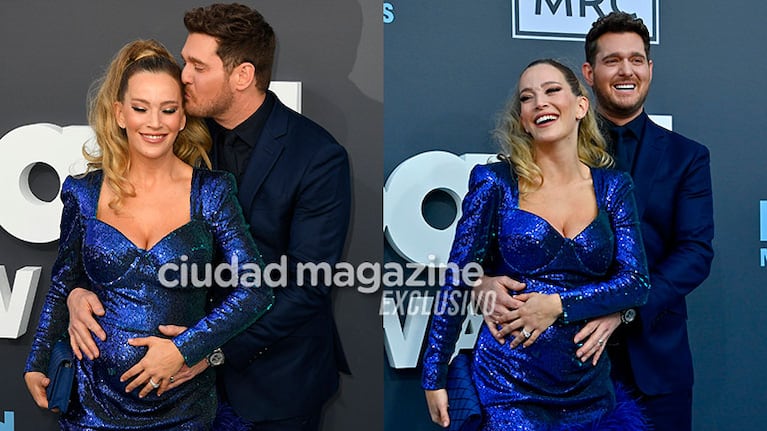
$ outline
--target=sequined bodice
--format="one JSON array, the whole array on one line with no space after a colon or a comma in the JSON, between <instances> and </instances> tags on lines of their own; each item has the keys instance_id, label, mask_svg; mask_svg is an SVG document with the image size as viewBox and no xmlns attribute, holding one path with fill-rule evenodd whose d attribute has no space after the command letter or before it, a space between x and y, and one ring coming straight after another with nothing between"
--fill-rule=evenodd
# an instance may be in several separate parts
<instances>
[{"instance_id":1,"label":"sequined bodice","mask_svg":"<svg viewBox=\"0 0 767 431\"><path fill-rule=\"evenodd\" d=\"M534 290L546 293L557 293L565 290L571 285L584 282L595 277L604 276L611 265L614 253L614 240L608 216L604 210L599 210L595 219L585 228L572 238L564 237L544 219L535 214L520 209L502 205L499 211L500 218L515 221L511 223L505 223L499 227L498 238L500 260L499 265L495 270L499 273L510 274L522 281L529 282L539 281L543 284Z\"/></svg>"},{"instance_id":2,"label":"sequined bodice","mask_svg":"<svg viewBox=\"0 0 767 431\"><path fill-rule=\"evenodd\" d=\"M190 286L157 290L159 268L170 265L191 267L192 264L201 266L213 261L212 236L204 222L194 219L172 231L147 250L138 247L114 227L95 218L87 218L84 222L83 263L85 271L94 284L94 290L106 308L115 310L130 309L127 313L107 313L99 320L102 325L113 325L134 331L155 335L158 325L171 323L183 326L191 326L203 316L207 290ZM157 307L158 301L169 306ZM126 278L133 281L129 284L125 283Z\"/></svg>"},{"instance_id":3,"label":"sequined bodice","mask_svg":"<svg viewBox=\"0 0 767 431\"><path fill-rule=\"evenodd\" d=\"M159 269L170 264L189 267L193 264L202 266L213 261L212 236L203 220L194 219L167 234L149 249L139 248L116 228L94 217L87 217L83 219L84 229L82 252L84 269L92 285L91 289L97 294L107 313L97 319L109 336L107 341L98 343L102 354L100 359L109 369L122 370L125 366L139 361L146 350L126 345L127 337L159 336L158 326L168 324L191 327L205 315L206 289L189 284L172 288L165 286L158 288Z\"/></svg>"}]
</instances>

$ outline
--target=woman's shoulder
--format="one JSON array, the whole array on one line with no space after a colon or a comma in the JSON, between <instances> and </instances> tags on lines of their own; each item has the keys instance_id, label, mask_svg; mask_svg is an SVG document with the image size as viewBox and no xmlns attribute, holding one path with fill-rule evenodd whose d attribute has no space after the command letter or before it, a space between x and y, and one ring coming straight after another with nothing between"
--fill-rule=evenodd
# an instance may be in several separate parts
<instances>
[{"instance_id":1,"label":"woman's shoulder","mask_svg":"<svg viewBox=\"0 0 767 431\"><path fill-rule=\"evenodd\" d=\"M89 171L81 174L73 174L66 177L61 188L62 195L67 194L73 194L78 196L87 194L96 193L100 190L103 176L103 173L101 169Z\"/></svg>"},{"instance_id":2,"label":"woman's shoulder","mask_svg":"<svg viewBox=\"0 0 767 431\"><path fill-rule=\"evenodd\" d=\"M67 176L62 185L60 196L66 207L71 205L75 205L80 213L86 216L95 216L104 173L100 170L93 170L82 174Z\"/></svg>"},{"instance_id":3,"label":"woman's shoulder","mask_svg":"<svg viewBox=\"0 0 767 431\"><path fill-rule=\"evenodd\" d=\"M600 176L601 181L608 185L632 184L632 179L628 173L614 168L592 168L592 175Z\"/></svg>"},{"instance_id":4,"label":"woman's shoulder","mask_svg":"<svg viewBox=\"0 0 767 431\"><path fill-rule=\"evenodd\" d=\"M232 201L236 201L237 187L234 176L229 171L215 170L211 170L204 168L194 168L193 175L193 182L192 199L196 209L195 213L209 215L217 211L227 202Z\"/></svg>"},{"instance_id":5,"label":"woman's shoulder","mask_svg":"<svg viewBox=\"0 0 767 431\"><path fill-rule=\"evenodd\" d=\"M199 184L200 189L204 191L208 190L232 188L237 186L234 176L230 172L221 170L214 170L203 168L194 168L193 176Z\"/></svg>"},{"instance_id":6,"label":"woman's shoulder","mask_svg":"<svg viewBox=\"0 0 767 431\"><path fill-rule=\"evenodd\" d=\"M472 180L489 180L495 182L509 182L513 175L511 167L509 163L504 161L498 161L485 164L478 164L473 167L471 173Z\"/></svg>"},{"instance_id":7,"label":"woman's shoulder","mask_svg":"<svg viewBox=\"0 0 767 431\"><path fill-rule=\"evenodd\" d=\"M85 187L92 186L96 182L100 181L103 176L103 171L100 169L96 169L94 170L90 170L83 173L77 174L72 174L68 175L65 179L64 184L69 187Z\"/></svg>"},{"instance_id":8,"label":"woman's shoulder","mask_svg":"<svg viewBox=\"0 0 767 431\"><path fill-rule=\"evenodd\" d=\"M622 195L634 188L633 182L629 174L623 171L611 168L592 168L592 179L594 182L594 188L600 196L606 198L617 195Z\"/></svg>"}]
</instances>

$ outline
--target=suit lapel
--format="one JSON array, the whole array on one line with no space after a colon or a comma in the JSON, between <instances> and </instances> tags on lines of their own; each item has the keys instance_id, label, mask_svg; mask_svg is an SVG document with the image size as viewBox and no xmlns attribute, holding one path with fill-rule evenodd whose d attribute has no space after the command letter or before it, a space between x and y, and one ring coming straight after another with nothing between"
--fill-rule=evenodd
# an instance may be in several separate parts
<instances>
[{"instance_id":1,"label":"suit lapel","mask_svg":"<svg viewBox=\"0 0 767 431\"><path fill-rule=\"evenodd\" d=\"M287 125L288 119L286 107L276 98L272 112L266 122L258 142L251 155L241 181L238 197L244 211L248 211L253 202L265 179L277 161L284 148L281 138L287 133Z\"/></svg>"},{"instance_id":2,"label":"suit lapel","mask_svg":"<svg viewBox=\"0 0 767 431\"><path fill-rule=\"evenodd\" d=\"M658 164L663 157L667 144L667 135L662 128L654 123L648 118L646 122L642 146L640 150L631 176L634 180L635 188L635 196L639 218L641 219L647 204L651 196L650 195L657 171Z\"/></svg>"}]
</instances>

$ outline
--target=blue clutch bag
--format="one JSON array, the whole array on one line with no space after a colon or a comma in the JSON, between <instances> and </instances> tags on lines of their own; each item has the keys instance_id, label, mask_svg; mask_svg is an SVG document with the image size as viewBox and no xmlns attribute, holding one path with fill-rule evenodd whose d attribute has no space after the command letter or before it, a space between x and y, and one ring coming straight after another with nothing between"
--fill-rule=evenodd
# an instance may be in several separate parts
<instances>
[{"instance_id":1,"label":"blue clutch bag","mask_svg":"<svg viewBox=\"0 0 767 431\"><path fill-rule=\"evenodd\" d=\"M67 412L73 387L74 382L75 364L75 358L68 340L63 340L55 343L51 353L48 375L50 383L46 389L48 401L48 408L51 410L58 408L62 414Z\"/></svg>"},{"instance_id":2,"label":"blue clutch bag","mask_svg":"<svg viewBox=\"0 0 767 431\"><path fill-rule=\"evenodd\" d=\"M471 369L471 362L472 358L471 354L462 352L458 354L448 366L448 370L446 388L448 395L448 411L450 419L449 431L475 431L480 429L482 422L482 413L478 394L472 378Z\"/></svg>"}]
</instances>

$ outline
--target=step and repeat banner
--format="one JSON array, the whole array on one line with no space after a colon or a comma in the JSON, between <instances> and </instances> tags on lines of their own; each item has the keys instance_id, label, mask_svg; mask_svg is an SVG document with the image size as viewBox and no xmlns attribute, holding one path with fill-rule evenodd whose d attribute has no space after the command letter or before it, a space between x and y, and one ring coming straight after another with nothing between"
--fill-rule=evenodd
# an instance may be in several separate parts
<instances>
[{"instance_id":1,"label":"step and repeat banner","mask_svg":"<svg viewBox=\"0 0 767 431\"><path fill-rule=\"evenodd\" d=\"M56 414L38 409L26 389L22 372L48 286L56 253L61 210L60 185L68 174L82 172L81 145L92 135L86 120L86 95L91 84L100 77L117 51L129 40L155 38L178 57L187 34L182 19L185 11L214 1L103 1L71 0L55 2L33 0L0 2L0 125L0 379L4 386L0 394L0 431L57 430ZM381 261L381 240L378 229L382 222L381 190L383 133L383 27L379 2L368 0L333 0L320 2L251 0L241 2L259 10L274 29L278 40L273 74L274 88L284 102L326 128L349 151L353 177L355 205L345 260L352 262ZM378 296L361 294L353 289L339 289L334 296L337 324L353 374L342 378L341 389L324 411L324 430L382 429L381 341Z\"/></svg>"},{"instance_id":2,"label":"step and repeat banner","mask_svg":"<svg viewBox=\"0 0 767 431\"><path fill-rule=\"evenodd\" d=\"M384 250L386 265L411 267L405 283L385 285L381 309L384 331L385 363L384 367L385 429L411 431L440 429L431 423L420 384L420 363L438 279L428 274L428 266L446 263L471 166L489 161L498 150L489 136L497 115L512 92L522 68L535 58L554 57L579 72L585 59L583 39L595 18L618 9L641 16L650 31L654 78L645 109L655 121L707 146L711 154L716 232L714 267L705 283L688 296L689 327L695 366L694 407L694 430L762 430L767 417L763 406L767 398L762 382L767 381L767 346L760 332L767 326L765 283L767 274L767 149L762 121L767 115L767 88L758 84L767 69L767 61L761 54L767 34L762 22L767 13L767 6L754 1L744 5L721 2L704 5L692 0L549 0L427 1L393 0L383 3L385 41ZM469 316L457 347L471 347L482 323L480 316Z\"/></svg>"}]
</instances>

